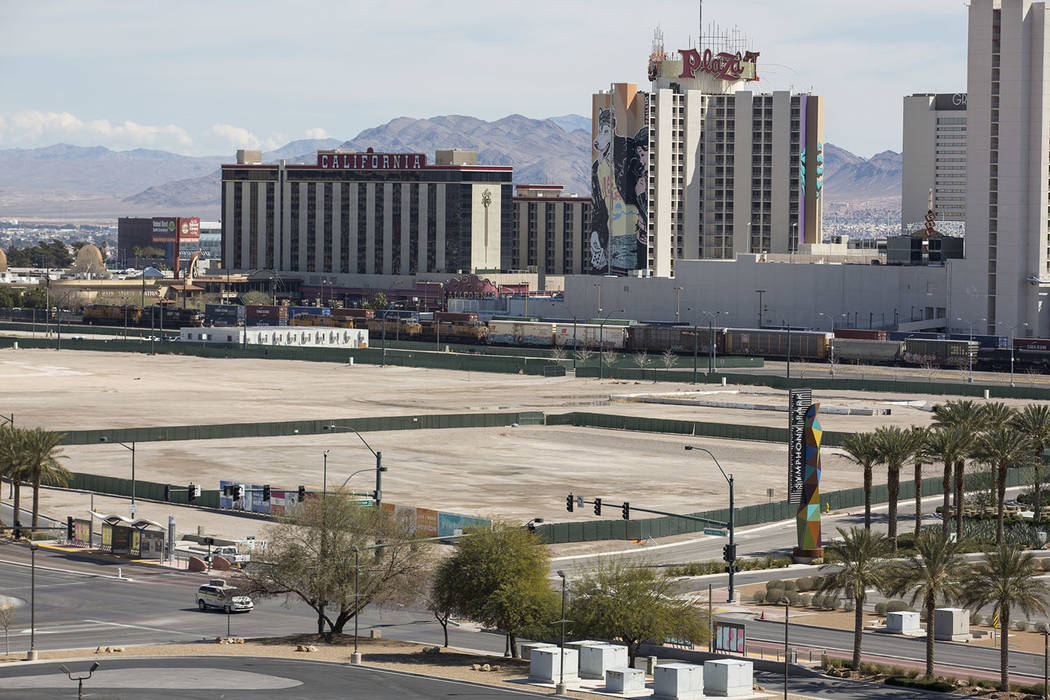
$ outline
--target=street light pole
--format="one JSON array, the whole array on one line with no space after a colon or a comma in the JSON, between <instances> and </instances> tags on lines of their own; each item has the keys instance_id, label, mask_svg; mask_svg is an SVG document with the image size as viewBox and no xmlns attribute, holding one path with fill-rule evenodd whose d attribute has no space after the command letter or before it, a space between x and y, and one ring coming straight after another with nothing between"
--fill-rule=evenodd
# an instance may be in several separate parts
<instances>
[{"instance_id":1,"label":"street light pole","mask_svg":"<svg viewBox=\"0 0 1050 700\"><path fill-rule=\"evenodd\" d=\"M31 622L30 631L31 639L30 648L27 654L27 660L36 660L37 654L35 647L35 556L38 546L35 542L30 542L31 558ZM31 532L31 538L33 533Z\"/></svg>"},{"instance_id":2,"label":"street light pole","mask_svg":"<svg viewBox=\"0 0 1050 700\"><path fill-rule=\"evenodd\" d=\"M789 602L784 598L785 616L784 639L784 681L783 696L784 700L788 700L789 655Z\"/></svg>"},{"instance_id":3,"label":"street light pole","mask_svg":"<svg viewBox=\"0 0 1050 700\"><path fill-rule=\"evenodd\" d=\"M735 586L735 563L736 559L735 540L735 481L732 473L727 474L711 451L703 447L691 445L687 445L683 448L687 451L695 450L704 452L710 456L729 485L729 511L728 524L729 546L732 560L727 562L728 574L728 603L736 603Z\"/></svg>"},{"instance_id":4,"label":"street light pole","mask_svg":"<svg viewBox=\"0 0 1050 700\"><path fill-rule=\"evenodd\" d=\"M135 502L136 490L135 461L135 443L133 440L130 445L120 442L113 443L123 447L131 452L131 496L130 513L133 517L136 512L136 500ZM111 440L106 436L102 436L98 440L103 443L107 443Z\"/></svg>"},{"instance_id":5,"label":"street light pole","mask_svg":"<svg viewBox=\"0 0 1050 700\"><path fill-rule=\"evenodd\" d=\"M77 682L78 686L78 700L82 700L83 696L82 691L83 685L83 681L91 678L94 671L98 669L101 662L95 661L91 666L86 676L82 675L83 676L74 677L69 669L64 665L60 665L59 669L67 675L71 681Z\"/></svg>"},{"instance_id":6,"label":"street light pole","mask_svg":"<svg viewBox=\"0 0 1050 700\"><path fill-rule=\"evenodd\" d=\"M351 657L351 664L361 664L361 657L358 648L359 615L360 611L359 607L359 561L360 549L356 544L353 548L355 559L354 596L355 613L354 616L354 650Z\"/></svg>"},{"instance_id":7,"label":"street light pole","mask_svg":"<svg viewBox=\"0 0 1050 700\"><path fill-rule=\"evenodd\" d=\"M382 498L382 473L387 471L387 467L383 466L382 461L382 452L374 450L359 432L351 427L335 424L322 425L322 429L328 431L333 431L339 429L353 432L373 455L376 459L376 465L374 469L376 473L375 484L374 498L377 508L381 506ZM341 487L345 487L347 483L355 474L370 470L364 469L353 473L345 479Z\"/></svg>"},{"instance_id":8,"label":"street light pole","mask_svg":"<svg viewBox=\"0 0 1050 700\"><path fill-rule=\"evenodd\" d=\"M767 290L761 289L755 291L759 296L758 321L758 328L761 329L763 325L763 296L766 291Z\"/></svg>"},{"instance_id":9,"label":"street light pole","mask_svg":"<svg viewBox=\"0 0 1050 700\"><path fill-rule=\"evenodd\" d=\"M560 666L559 681L554 692L559 695L564 695L566 689L564 681L564 671L565 659L564 655L565 647L565 626L566 622L565 615L566 585L566 576L563 570L558 570L557 573L561 578L562 583L561 598L561 637L559 647Z\"/></svg>"},{"instance_id":10,"label":"street light pole","mask_svg":"<svg viewBox=\"0 0 1050 700\"><path fill-rule=\"evenodd\" d=\"M322 496L323 500L326 500L327 488L327 457L330 451L326 449L323 452L323 483Z\"/></svg>"}]
</instances>

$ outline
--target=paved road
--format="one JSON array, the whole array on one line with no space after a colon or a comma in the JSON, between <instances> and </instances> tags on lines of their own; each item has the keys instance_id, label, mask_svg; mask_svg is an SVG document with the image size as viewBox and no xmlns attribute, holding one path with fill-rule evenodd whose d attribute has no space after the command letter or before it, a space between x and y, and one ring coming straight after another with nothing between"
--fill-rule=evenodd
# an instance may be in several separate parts
<instances>
[{"instance_id":1,"label":"paved road","mask_svg":"<svg viewBox=\"0 0 1050 700\"><path fill-rule=\"evenodd\" d=\"M453 697L488 698L537 698L538 693L512 688L489 687L460 682L414 676L370 668L310 661L231 657L178 657L167 659L104 659L92 678L84 683L84 694L96 700L138 700L144 697L207 700L223 698L273 698L283 700L327 699L368 700L375 698L419 698L424 700ZM76 692L76 686L53 662L0 668L0 697L22 700L70 697ZM87 662L68 663L73 672L79 675L91 665Z\"/></svg>"}]
</instances>

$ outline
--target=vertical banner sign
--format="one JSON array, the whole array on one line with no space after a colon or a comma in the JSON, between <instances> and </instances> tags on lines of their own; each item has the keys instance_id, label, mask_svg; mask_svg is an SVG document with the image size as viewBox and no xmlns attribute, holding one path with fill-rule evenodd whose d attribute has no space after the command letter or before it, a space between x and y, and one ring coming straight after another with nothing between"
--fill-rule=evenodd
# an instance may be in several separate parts
<instances>
[{"instance_id":1,"label":"vertical banner sign","mask_svg":"<svg viewBox=\"0 0 1050 700\"><path fill-rule=\"evenodd\" d=\"M800 504L802 500L805 476L806 448L805 436L806 414L812 402L812 389L790 389L789 394L789 421L788 482L787 487L789 503Z\"/></svg>"},{"instance_id":2,"label":"vertical banner sign","mask_svg":"<svg viewBox=\"0 0 1050 700\"><path fill-rule=\"evenodd\" d=\"M820 459L820 445L823 431L817 419L819 403L809 405L805 418L805 468L802 499L796 515L797 537L798 545L793 554L797 557L811 559L823 557L823 551L821 538L820 485L821 468Z\"/></svg>"}]
</instances>

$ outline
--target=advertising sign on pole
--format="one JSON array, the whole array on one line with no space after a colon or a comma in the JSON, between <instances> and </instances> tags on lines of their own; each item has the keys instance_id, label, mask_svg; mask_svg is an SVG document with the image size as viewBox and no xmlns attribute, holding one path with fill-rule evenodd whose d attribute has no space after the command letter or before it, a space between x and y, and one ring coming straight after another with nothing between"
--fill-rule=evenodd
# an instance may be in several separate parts
<instances>
[{"instance_id":1,"label":"advertising sign on pole","mask_svg":"<svg viewBox=\"0 0 1050 700\"><path fill-rule=\"evenodd\" d=\"M746 653L746 642L745 625L741 623L736 623L716 621L715 628L715 651L719 651L742 654Z\"/></svg>"},{"instance_id":2,"label":"advertising sign on pole","mask_svg":"<svg viewBox=\"0 0 1050 700\"><path fill-rule=\"evenodd\" d=\"M797 504L801 503L803 493L806 456L805 434L806 414L812 402L812 389L790 389L789 393L788 482L787 486L788 494L788 502Z\"/></svg>"}]
</instances>

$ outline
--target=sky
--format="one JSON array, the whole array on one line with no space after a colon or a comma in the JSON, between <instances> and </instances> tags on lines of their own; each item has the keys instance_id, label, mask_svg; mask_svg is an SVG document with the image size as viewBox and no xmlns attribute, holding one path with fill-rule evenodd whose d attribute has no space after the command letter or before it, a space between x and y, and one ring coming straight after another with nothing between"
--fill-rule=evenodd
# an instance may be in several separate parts
<instances>
[{"instance_id":1,"label":"sky","mask_svg":"<svg viewBox=\"0 0 1050 700\"><path fill-rule=\"evenodd\" d=\"M322 0L310 3L293 0L180 0L166 3L0 0L0 148L30 148L61 143L117 149L154 148L190 155L226 155L238 148L275 148L297 138L347 138L396 118L460 114L491 120L515 113L535 118L590 113L590 95L614 82L644 82L654 27L661 26L669 54L698 34L697 1L564 0L560 2L514 3L468 0ZM795 89L825 96L825 139L866 158L885 149L900 150L902 97L916 92L965 92L966 9L962 0L792 0L709 0L703 3L704 22L740 28L760 54L758 91Z\"/></svg>"}]
</instances>

